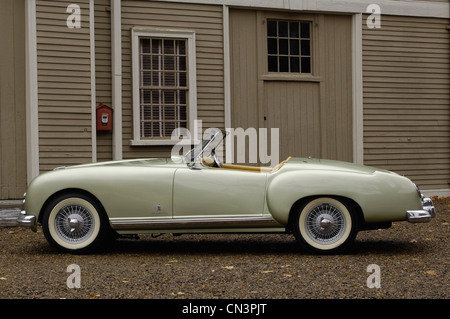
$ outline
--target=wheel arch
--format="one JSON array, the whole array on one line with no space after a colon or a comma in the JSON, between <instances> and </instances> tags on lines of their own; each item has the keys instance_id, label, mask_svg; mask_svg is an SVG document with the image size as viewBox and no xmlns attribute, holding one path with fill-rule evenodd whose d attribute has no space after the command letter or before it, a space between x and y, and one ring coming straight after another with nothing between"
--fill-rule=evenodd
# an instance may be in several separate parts
<instances>
[{"instance_id":1,"label":"wheel arch","mask_svg":"<svg viewBox=\"0 0 450 319\"><path fill-rule=\"evenodd\" d=\"M47 198L43 204L40 210L38 218L38 223L42 223L43 216L44 214L43 213L50 203L55 199L66 194L74 193L86 196L88 197L95 202L98 206L100 210L100 213L104 214L107 218L107 214L105 209L99 199L90 192L83 189L77 188L65 188L67 189L60 190L54 193Z\"/></svg>"},{"instance_id":2,"label":"wheel arch","mask_svg":"<svg viewBox=\"0 0 450 319\"><path fill-rule=\"evenodd\" d=\"M316 198L326 197L335 199L340 201L344 203L349 209L355 213L357 220L358 229L362 228L365 224L365 220L363 211L360 205L354 200L348 197L335 195L329 195L323 194L325 195L316 195L306 196L297 200L291 207L289 212L288 223L286 229L289 233L293 233L292 232L293 219L297 210L304 205L312 200Z\"/></svg>"}]
</instances>

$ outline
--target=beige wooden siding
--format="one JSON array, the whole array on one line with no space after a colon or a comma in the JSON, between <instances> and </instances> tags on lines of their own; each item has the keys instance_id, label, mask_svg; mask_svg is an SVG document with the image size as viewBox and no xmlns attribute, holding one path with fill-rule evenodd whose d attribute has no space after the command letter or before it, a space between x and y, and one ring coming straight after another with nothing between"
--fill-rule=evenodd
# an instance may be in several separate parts
<instances>
[{"instance_id":1,"label":"beige wooden siding","mask_svg":"<svg viewBox=\"0 0 450 319\"><path fill-rule=\"evenodd\" d=\"M111 56L111 23L110 0L95 0L95 32L96 84L96 96L97 106L101 103L112 106L112 79ZM101 162L102 161L112 160L112 132L97 132L97 161Z\"/></svg>"},{"instance_id":2,"label":"beige wooden siding","mask_svg":"<svg viewBox=\"0 0 450 319\"><path fill-rule=\"evenodd\" d=\"M410 178L424 189L448 189L450 180L450 52L448 20L444 19L389 16L383 15L380 29L369 29L363 23L363 76L364 128L364 154L365 164L377 166L395 171Z\"/></svg>"},{"instance_id":3,"label":"beige wooden siding","mask_svg":"<svg viewBox=\"0 0 450 319\"><path fill-rule=\"evenodd\" d=\"M280 161L288 156L305 157L309 156L348 161L352 161L352 140L351 39L351 16L295 13L291 15L274 12L231 9L230 14L231 88L231 116L233 128L278 128L280 137L279 146ZM297 78L292 74L271 74L267 72L266 57L265 19L269 18L312 21L312 40L313 68L312 79Z\"/></svg>"},{"instance_id":4,"label":"beige wooden siding","mask_svg":"<svg viewBox=\"0 0 450 319\"><path fill-rule=\"evenodd\" d=\"M130 44L131 28L135 26L164 29L194 30L196 34L197 80L197 118L203 121L203 128L213 127L224 128L224 83L223 60L223 35L222 6L175 3L169 3L150 1L122 1L123 89L123 158L129 158L153 156L170 156L171 147L163 146L130 146L130 142L133 138L132 87L131 48Z\"/></svg>"},{"instance_id":5,"label":"beige wooden siding","mask_svg":"<svg viewBox=\"0 0 450 319\"><path fill-rule=\"evenodd\" d=\"M0 199L15 199L22 198L27 186L26 143L25 96L25 1L7 0L1 1L0 18L0 133Z\"/></svg>"},{"instance_id":6,"label":"beige wooden siding","mask_svg":"<svg viewBox=\"0 0 450 319\"><path fill-rule=\"evenodd\" d=\"M40 171L50 170L57 166L84 163L92 161L91 89L89 19L89 0L75 2L81 7L81 29L68 29L66 22L69 15L66 11L67 7L74 2L64 1L37 1L37 43L39 118L39 143Z\"/></svg>"}]
</instances>

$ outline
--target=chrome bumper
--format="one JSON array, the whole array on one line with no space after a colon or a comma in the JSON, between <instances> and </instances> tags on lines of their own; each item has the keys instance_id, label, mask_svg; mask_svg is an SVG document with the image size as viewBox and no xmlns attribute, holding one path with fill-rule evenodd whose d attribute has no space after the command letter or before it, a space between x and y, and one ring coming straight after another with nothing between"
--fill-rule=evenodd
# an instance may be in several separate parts
<instances>
[{"instance_id":1,"label":"chrome bumper","mask_svg":"<svg viewBox=\"0 0 450 319\"><path fill-rule=\"evenodd\" d=\"M431 199L425 197L423 195L421 199L423 208L422 210L408 210L406 213L407 221L413 223L417 223L430 222L432 217L433 218L434 218L436 214L435 212L435 208Z\"/></svg>"},{"instance_id":2,"label":"chrome bumper","mask_svg":"<svg viewBox=\"0 0 450 319\"><path fill-rule=\"evenodd\" d=\"M24 198L23 200L20 214L17 220L17 225L21 227L25 227L29 228L36 233L37 229L37 221L36 216L31 215L27 215L25 209L25 201L26 193L24 193Z\"/></svg>"},{"instance_id":3,"label":"chrome bumper","mask_svg":"<svg viewBox=\"0 0 450 319\"><path fill-rule=\"evenodd\" d=\"M22 210L18 218L17 223L18 221L18 226L23 227L27 227L31 229L32 231L36 232L37 230L37 224L36 217L31 215L26 215L26 212Z\"/></svg>"}]
</instances>

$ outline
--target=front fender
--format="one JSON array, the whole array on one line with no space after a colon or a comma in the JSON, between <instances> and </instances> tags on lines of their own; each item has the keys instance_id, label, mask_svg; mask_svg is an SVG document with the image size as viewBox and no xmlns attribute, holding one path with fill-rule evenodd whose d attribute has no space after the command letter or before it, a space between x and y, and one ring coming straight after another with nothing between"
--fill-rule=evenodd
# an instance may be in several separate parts
<instances>
[{"instance_id":1,"label":"front fender","mask_svg":"<svg viewBox=\"0 0 450 319\"><path fill-rule=\"evenodd\" d=\"M100 201L107 213L109 218L121 218L125 217L134 218L145 217L154 212L161 216L170 217L172 212L172 185L175 168L137 168L125 166L121 167L91 167L72 169L63 169L42 174L34 179L28 188L25 203L25 209L28 215L36 216L37 220L47 200L56 193L68 190L79 190L88 193ZM163 207L164 211L158 212L157 207Z\"/></svg>"}]
</instances>

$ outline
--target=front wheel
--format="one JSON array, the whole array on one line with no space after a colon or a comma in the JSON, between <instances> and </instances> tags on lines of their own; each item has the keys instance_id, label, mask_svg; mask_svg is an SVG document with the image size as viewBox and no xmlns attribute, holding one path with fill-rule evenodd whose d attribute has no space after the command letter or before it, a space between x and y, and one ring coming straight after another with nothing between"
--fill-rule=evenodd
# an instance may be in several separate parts
<instances>
[{"instance_id":1,"label":"front wheel","mask_svg":"<svg viewBox=\"0 0 450 319\"><path fill-rule=\"evenodd\" d=\"M100 204L89 196L74 193L76 194L68 194L60 196L52 201L45 209L42 222L44 235L50 244L65 252L80 254L90 252L99 247L105 240L110 229L106 216Z\"/></svg>"},{"instance_id":2,"label":"front wheel","mask_svg":"<svg viewBox=\"0 0 450 319\"><path fill-rule=\"evenodd\" d=\"M315 253L337 253L347 248L355 239L357 232L357 219L350 205L344 203L344 201L333 198L325 197L319 197L311 200L303 204L295 213L292 226L295 237L300 244L307 249Z\"/></svg>"}]
</instances>

